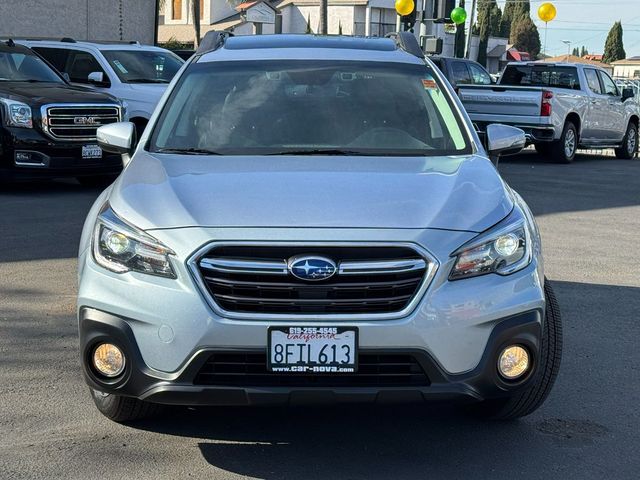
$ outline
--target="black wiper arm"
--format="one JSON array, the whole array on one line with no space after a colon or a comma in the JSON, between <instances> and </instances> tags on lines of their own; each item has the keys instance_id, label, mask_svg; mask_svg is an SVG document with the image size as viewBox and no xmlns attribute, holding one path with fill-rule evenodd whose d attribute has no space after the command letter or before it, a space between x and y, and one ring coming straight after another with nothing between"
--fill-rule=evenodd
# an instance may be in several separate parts
<instances>
[{"instance_id":1,"label":"black wiper arm","mask_svg":"<svg viewBox=\"0 0 640 480\"><path fill-rule=\"evenodd\" d=\"M196 148L164 148L155 150L155 153L173 153L178 154L199 155L222 155L221 153L214 151L206 149Z\"/></svg>"},{"instance_id":2,"label":"black wiper arm","mask_svg":"<svg viewBox=\"0 0 640 480\"><path fill-rule=\"evenodd\" d=\"M286 149L274 152L271 152L266 155L351 155L355 156L360 155L369 155L365 152L356 150L341 149L329 148L318 148L316 149L292 149L290 150Z\"/></svg>"},{"instance_id":3,"label":"black wiper arm","mask_svg":"<svg viewBox=\"0 0 640 480\"><path fill-rule=\"evenodd\" d=\"M138 78L134 78L132 79L127 79L127 82L132 83L169 83L169 81L168 80L160 79Z\"/></svg>"}]
</instances>

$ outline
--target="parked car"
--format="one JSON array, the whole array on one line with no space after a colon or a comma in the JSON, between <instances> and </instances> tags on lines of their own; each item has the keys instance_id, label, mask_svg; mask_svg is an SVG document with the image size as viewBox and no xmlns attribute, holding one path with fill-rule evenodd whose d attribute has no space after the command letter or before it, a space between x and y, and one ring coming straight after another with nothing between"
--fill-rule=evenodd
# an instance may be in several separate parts
<instances>
[{"instance_id":1,"label":"parked car","mask_svg":"<svg viewBox=\"0 0 640 480\"><path fill-rule=\"evenodd\" d=\"M141 135L159 100L169 83L184 61L172 52L162 48L132 43L105 44L75 41L70 38L60 41L20 41L40 54L61 72L67 75L71 83L91 87L101 92L108 93L128 103L130 121L135 124L138 135Z\"/></svg>"},{"instance_id":2,"label":"parked car","mask_svg":"<svg viewBox=\"0 0 640 480\"><path fill-rule=\"evenodd\" d=\"M273 35L234 37L210 31L159 107L138 144L130 122L100 128L100 146L131 158L119 179L98 198L87 217L80 245L78 310L82 365L96 408L115 421L131 421L157 412L159 404L216 405L320 401L387 401L438 400L468 402L481 415L513 419L537 409L548 395L559 367L561 343L560 317L551 285L545 282L538 229L527 205L503 180L486 154L517 153L526 143L522 130L494 124L487 129L489 152L485 152L453 90L431 61L425 59L413 34L400 32L393 38L374 38Z\"/></svg>"},{"instance_id":3,"label":"parked car","mask_svg":"<svg viewBox=\"0 0 640 480\"><path fill-rule=\"evenodd\" d=\"M496 86L465 86L460 91L460 97L471 119L480 132L484 131L488 125L497 122L518 127L526 132L529 143L534 144L538 152L559 162L566 163L573 161L578 148L614 148L617 158L632 159L638 150L638 126L640 115L638 104L632 100L634 93L632 89L618 87L605 70L589 65L515 62L508 64Z\"/></svg>"},{"instance_id":4,"label":"parked car","mask_svg":"<svg viewBox=\"0 0 640 480\"><path fill-rule=\"evenodd\" d=\"M60 75L35 53L28 48L9 40L0 42L0 181L76 176L83 183L92 185L112 178L120 172L122 165L119 155L105 152L96 144L96 129L100 126L125 120L125 112L120 102L111 96L68 84Z\"/></svg>"},{"instance_id":5,"label":"parked car","mask_svg":"<svg viewBox=\"0 0 640 480\"><path fill-rule=\"evenodd\" d=\"M440 70L451 84L457 93L459 88L464 85L491 85L493 81L491 76L482 65L474 61L468 59L437 56L433 56L429 58Z\"/></svg>"}]
</instances>

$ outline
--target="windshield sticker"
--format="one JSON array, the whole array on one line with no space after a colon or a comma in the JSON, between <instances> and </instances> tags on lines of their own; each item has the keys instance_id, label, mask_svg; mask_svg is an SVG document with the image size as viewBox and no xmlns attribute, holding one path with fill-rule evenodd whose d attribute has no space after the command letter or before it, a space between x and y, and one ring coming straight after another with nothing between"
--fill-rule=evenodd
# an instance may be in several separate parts
<instances>
[{"instance_id":1,"label":"windshield sticker","mask_svg":"<svg viewBox=\"0 0 640 480\"><path fill-rule=\"evenodd\" d=\"M424 88L427 90L437 90L438 88L437 84L433 78L425 78L427 79L422 79L422 83Z\"/></svg>"},{"instance_id":2,"label":"windshield sticker","mask_svg":"<svg viewBox=\"0 0 640 480\"><path fill-rule=\"evenodd\" d=\"M113 64L124 74L128 74L129 73L127 69L123 66L119 60L113 60Z\"/></svg>"}]
</instances>

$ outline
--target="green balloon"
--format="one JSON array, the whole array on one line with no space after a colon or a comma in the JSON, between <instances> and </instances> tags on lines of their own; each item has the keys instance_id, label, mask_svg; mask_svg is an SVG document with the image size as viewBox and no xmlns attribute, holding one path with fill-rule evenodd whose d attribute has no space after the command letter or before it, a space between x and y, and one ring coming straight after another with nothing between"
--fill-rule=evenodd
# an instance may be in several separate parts
<instances>
[{"instance_id":1,"label":"green balloon","mask_svg":"<svg viewBox=\"0 0 640 480\"><path fill-rule=\"evenodd\" d=\"M467 13L465 9L460 7L455 7L451 12L450 17L453 22L453 23L458 24L456 25L462 24L466 21L467 17Z\"/></svg>"}]
</instances>

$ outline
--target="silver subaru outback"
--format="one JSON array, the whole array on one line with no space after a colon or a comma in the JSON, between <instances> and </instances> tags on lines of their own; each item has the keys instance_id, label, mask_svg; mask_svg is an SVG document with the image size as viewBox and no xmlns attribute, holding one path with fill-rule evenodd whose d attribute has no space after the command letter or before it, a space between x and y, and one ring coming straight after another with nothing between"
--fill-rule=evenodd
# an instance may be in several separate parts
<instances>
[{"instance_id":1,"label":"silver subaru outback","mask_svg":"<svg viewBox=\"0 0 640 480\"><path fill-rule=\"evenodd\" d=\"M139 141L132 123L116 123L98 129L101 148L122 154L125 168L116 182L100 195L87 217L80 245L78 314L83 372L98 410L115 421L130 421L158 413L163 405L252 405L264 403L454 401L481 415L504 419L527 415L544 403L558 373L561 351L561 325L556 299L544 276L539 232L528 206L502 179L490 159L519 151L525 143L524 132L508 126L490 125L484 149L452 89L429 60L425 59L413 35L401 33L383 39L286 35L238 37L212 32L175 78Z\"/></svg>"}]
</instances>

